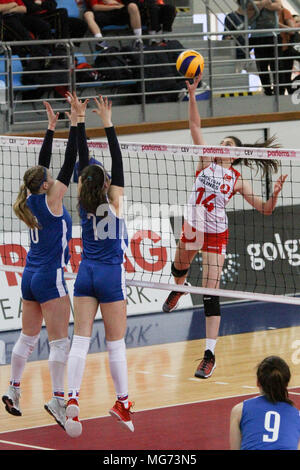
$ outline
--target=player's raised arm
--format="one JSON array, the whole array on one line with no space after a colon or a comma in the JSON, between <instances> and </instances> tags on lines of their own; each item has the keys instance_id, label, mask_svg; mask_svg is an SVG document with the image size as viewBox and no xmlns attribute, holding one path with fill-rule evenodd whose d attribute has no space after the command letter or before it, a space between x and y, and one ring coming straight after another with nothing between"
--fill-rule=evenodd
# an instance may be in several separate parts
<instances>
[{"instance_id":1,"label":"player's raised arm","mask_svg":"<svg viewBox=\"0 0 300 470\"><path fill-rule=\"evenodd\" d=\"M198 108L196 98L196 91L200 81L201 81L202 74L198 75L200 76L195 77L192 83L186 80L186 83L189 95L189 126L191 133L192 138L195 145L206 145L202 134L201 123L201 119Z\"/></svg>"},{"instance_id":2,"label":"player's raised arm","mask_svg":"<svg viewBox=\"0 0 300 470\"><path fill-rule=\"evenodd\" d=\"M77 125L78 121L78 117L82 115L82 108L87 106L87 100L83 103L77 98L76 93L72 94L68 92L66 96L68 101L71 105L71 111L66 113L70 121L70 127L69 136L66 148L64 161L56 180L48 195L50 203L54 201L58 201L62 199L69 185L74 169L75 163L76 163L78 144L78 129Z\"/></svg>"},{"instance_id":3,"label":"player's raised arm","mask_svg":"<svg viewBox=\"0 0 300 470\"><path fill-rule=\"evenodd\" d=\"M111 173L111 182L108 194L111 203L118 209L120 205L120 197L122 197L124 193L124 176L122 155L116 133L112 121L112 103L106 98L101 97L100 95L99 100L95 98L96 108L95 112L100 116L104 126L107 137L112 160Z\"/></svg>"},{"instance_id":4,"label":"player's raised arm","mask_svg":"<svg viewBox=\"0 0 300 470\"><path fill-rule=\"evenodd\" d=\"M38 165L44 166L45 168L49 168L52 154L52 148L54 133L59 115L59 113L54 113L54 112L49 102L44 101L44 106L45 106L48 118L48 125L46 133L39 154Z\"/></svg>"},{"instance_id":5,"label":"player's raised arm","mask_svg":"<svg viewBox=\"0 0 300 470\"><path fill-rule=\"evenodd\" d=\"M186 81L187 88L189 93L189 126L191 133L192 138L195 145L206 145L202 134L201 122L201 118L199 113L198 106L196 99L196 91L200 81L201 81L202 75L202 74L194 78L193 83ZM206 157L205 158L201 157L197 167L197 171L200 171L211 163L212 158Z\"/></svg>"},{"instance_id":6,"label":"player's raised arm","mask_svg":"<svg viewBox=\"0 0 300 470\"><path fill-rule=\"evenodd\" d=\"M264 215L271 215L274 210L276 206L279 194L280 193L288 175L281 175L275 183L273 192L271 196L267 201L263 201L263 199L253 193L253 189L249 182L241 179L237 184L236 191L240 193L248 203L258 211Z\"/></svg>"},{"instance_id":7,"label":"player's raised arm","mask_svg":"<svg viewBox=\"0 0 300 470\"><path fill-rule=\"evenodd\" d=\"M89 148L88 150L85 122L87 105L89 100L82 101L78 100L77 104L78 110L78 151L79 159L78 176L80 177L81 172L85 167L89 165Z\"/></svg>"}]
</instances>

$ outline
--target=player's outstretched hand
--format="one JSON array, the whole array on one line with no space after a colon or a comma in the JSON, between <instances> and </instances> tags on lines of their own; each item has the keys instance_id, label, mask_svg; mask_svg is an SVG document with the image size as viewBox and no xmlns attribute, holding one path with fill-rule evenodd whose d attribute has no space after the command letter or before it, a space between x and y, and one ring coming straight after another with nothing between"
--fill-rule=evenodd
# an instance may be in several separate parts
<instances>
[{"instance_id":1,"label":"player's outstretched hand","mask_svg":"<svg viewBox=\"0 0 300 470\"><path fill-rule=\"evenodd\" d=\"M75 92L72 93L68 92L65 95L68 102L71 106L71 112L65 112L68 117L72 125L76 125L79 117L85 117L86 110L89 100L87 99L84 101L79 100Z\"/></svg>"},{"instance_id":2,"label":"player's outstretched hand","mask_svg":"<svg viewBox=\"0 0 300 470\"><path fill-rule=\"evenodd\" d=\"M202 77L202 73L201 73L196 77L194 78L192 83L189 83L191 82L187 80L186 83L189 94L193 94L195 93L200 81L201 81Z\"/></svg>"},{"instance_id":3,"label":"player's outstretched hand","mask_svg":"<svg viewBox=\"0 0 300 470\"><path fill-rule=\"evenodd\" d=\"M285 175L281 175L277 180L275 183L274 188L273 195L277 195L282 189L283 185L285 182L288 175L287 174Z\"/></svg>"},{"instance_id":4,"label":"player's outstretched hand","mask_svg":"<svg viewBox=\"0 0 300 470\"><path fill-rule=\"evenodd\" d=\"M99 115L102 120L104 127L111 127L112 125L112 102L107 99L109 98L105 97L103 98L100 94L99 99L95 98L94 99L97 108L92 111Z\"/></svg>"},{"instance_id":5,"label":"player's outstretched hand","mask_svg":"<svg viewBox=\"0 0 300 470\"><path fill-rule=\"evenodd\" d=\"M48 120L48 129L54 131L56 127L56 124L59 117L59 112L55 113L54 112L50 104L46 101L43 102L43 103L46 109Z\"/></svg>"}]
</instances>

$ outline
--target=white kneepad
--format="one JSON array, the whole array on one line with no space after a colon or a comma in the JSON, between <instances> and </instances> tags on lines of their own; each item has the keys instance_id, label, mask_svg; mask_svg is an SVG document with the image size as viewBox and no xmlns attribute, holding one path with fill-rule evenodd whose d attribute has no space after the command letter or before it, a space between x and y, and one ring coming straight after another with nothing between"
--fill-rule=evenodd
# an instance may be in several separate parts
<instances>
[{"instance_id":1,"label":"white kneepad","mask_svg":"<svg viewBox=\"0 0 300 470\"><path fill-rule=\"evenodd\" d=\"M68 337L57 340L54 340L50 342L49 343L50 348L49 361L65 363L67 362L70 349L70 341Z\"/></svg>"},{"instance_id":2,"label":"white kneepad","mask_svg":"<svg viewBox=\"0 0 300 470\"><path fill-rule=\"evenodd\" d=\"M17 355L26 359L30 356L34 349L38 341L40 334L34 336L30 336L26 335L21 332L21 333L14 347L12 352Z\"/></svg>"}]
</instances>

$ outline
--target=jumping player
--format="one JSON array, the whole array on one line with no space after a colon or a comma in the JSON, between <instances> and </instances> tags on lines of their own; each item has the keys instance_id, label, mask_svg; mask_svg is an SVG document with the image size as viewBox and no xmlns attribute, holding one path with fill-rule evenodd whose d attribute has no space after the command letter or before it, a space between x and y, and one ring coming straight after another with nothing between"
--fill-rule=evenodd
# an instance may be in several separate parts
<instances>
[{"instance_id":1,"label":"jumping player","mask_svg":"<svg viewBox=\"0 0 300 470\"><path fill-rule=\"evenodd\" d=\"M71 218L63 203L63 198L67 190L73 171L77 154L77 114L80 114L82 105L78 101L75 94L67 93L68 100L71 104L71 110L70 117L71 123L64 161L56 180L54 180L49 170L52 150L53 137L58 115L54 113L49 103L45 103L48 119L48 128L41 149L37 166L30 168L25 172L17 199L14 204L14 209L16 216L29 227L30 239L30 249L27 256L21 284L22 296L22 331L12 351L11 370L11 380L7 391L2 397L6 411L15 416L21 416L19 401L21 392L20 383L27 360L37 344L43 320L46 325L50 349L49 360L49 367L53 391L53 395L49 402L45 404L45 408L55 419L60 426L65 427L64 374L69 351L68 329L70 312L70 303L66 284L64 278L64 269L69 259L68 241L71 237Z\"/></svg>"},{"instance_id":2,"label":"jumping player","mask_svg":"<svg viewBox=\"0 0 300 470\"><path fill-rule=\"evenodd\" d=\"M221 275L225 259L228 236L228 222L225 208L231 197L238 193L242 195L246 201L262 214L269 215L273 212L277 202L278 196L288 175L280 176L274 186L273 194L266 202L254 194L251 186L233 166L240 162L249 166L256 165L265 172L269 167L271 171L278 172L278 163L271 160L247 160L223 158L218 156L214 158L204 157L199 160L196 172L196 178L185 213L183 231L177 247L171 271L176 284L185 284L190 265L198 252L202 251L202 287L213 289L219 287ZM203 299L206 322L206 344L204 356L194 375L199 378L207 378L211 376L216 365L215 360L215 350L220 324L220 310L219 297L214 295L204 295ZM186 82L189 93L189 124L194 145L205 145L201 130L201 120L199 115L195 93L201 77L197 76L192 83ZM176 308L183 292L172 291L163 306L163 312L171 312ZM245 146L238 138L231 136L223 139L220 145L227 146ZM273 138L263 144L255 144L251 146L271 146Z\"/></svg>"},{"instance_id":3,"label":"jumping player","mask_svg":"<svg viewBox=\"0 0 300 470\"><path fill-rule=\"evenodd\" d=\"M74 287L74 334L68 362L68 376L69 398L66 410L66 432L72 437L78 437L82 431L82 426L79 420L79 396L87 355L89 348L93 324L99 305L104 323L110 370L114 385L117 399L109 413L128 429L134 431L131 415L132 404L128 399L128 378L125 340L126 320L127 313L124 263L124 253L128 244L127 232L122 212L122 201L124 190L124 177L121 151L111 119L111 103L101 97L95 100L96 106L95 111L102 120L108 140L112 163L110 180L103 166L90 164L84 126L84 118L80 118L78 126L79 138L78 144L79 156L79 179L78 190L79 208L81 220L83 249L82 258Z\"/></svg>"},{"instance_id":4,"label":"jumping player","mask_svg":"<svg viewBox=\"0 0 300 470\"><path fill-rule=\"evenodd\" d=\"M287 387L291 377L289 366L283 359L277 356L270 356L261 361L257 368L257 385L260 391L260 396L246 400L234 406L231 412L230 423L230 450L300 450L300 415L299 411L290 400Z\"/></svg>"}]
</instances>

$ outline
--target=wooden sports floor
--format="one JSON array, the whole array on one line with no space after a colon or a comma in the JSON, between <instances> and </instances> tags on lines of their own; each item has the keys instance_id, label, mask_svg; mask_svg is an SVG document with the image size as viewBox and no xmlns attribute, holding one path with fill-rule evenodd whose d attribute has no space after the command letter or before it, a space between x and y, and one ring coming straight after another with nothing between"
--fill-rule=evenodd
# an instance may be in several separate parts
<instances>
[{"instance_id":1,"label":"wooden sports floor","mask_svg":"<svg viewBox=\"0 0 300 470\"><path fill-rule=\"evenodd\" d=\"M216 350L217 366L211 378L204 380L194 378L194 372L204 350L204 338L129 348L127 352L129 375L130 398L134 403L134 433L127 431L108 415L108 411L115 401L113 385L109 374L108 357L106 352L92 353L88 355L80 400L80 415L83 425L83 432L80 438L72 439L58 426L43 408L44 403L50 399L51 391L47 360L33 361L28 363L22 380L21 417L15 417L7 414L1 402L0 415L0 450L108 450L177 450L229 450L229 418L231 409L234 404L256 393L255 367L265 356L276 354L284 358L290 366L292 374L289 390L296 405L300 408L300 326L266 327L246 332L228 332L219 338ZM10 372L10 365L0 366L0 386L1 394L6 390Z\"/></svg>"}]
</instances>

